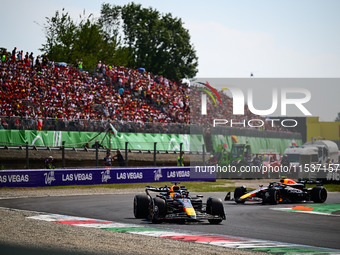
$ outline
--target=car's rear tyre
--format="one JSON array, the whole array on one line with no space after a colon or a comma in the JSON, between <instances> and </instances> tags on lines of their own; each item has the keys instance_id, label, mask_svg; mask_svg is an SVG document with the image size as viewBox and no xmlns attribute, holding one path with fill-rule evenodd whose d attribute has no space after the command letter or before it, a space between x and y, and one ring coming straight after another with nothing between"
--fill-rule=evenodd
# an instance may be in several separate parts
<instances>
[{"instance_id":1,"label":"car's rear tyre","mask_svg":"<svg viewBox=\"0 0 340 255\"><path fill-rule=\"evenodd\" d=\"M155 197L152 201L150 205L150 218L152 222L158 224L163 222L163 218L165 217L166 213L166 202L164 199L157 197Z\"/></svg>"},{"instance_id":2,"label":"car's rear tyre","mask_svg":"<svg viewBox=\"0 0 340 255\"><path fill-rule=\"evenodd\" d=\"M313 187L313 189L311 191L311 200L315 203L324 203L326 201L327 197L327 191L325 187L321 186L315 186L317 187Z\"/></svg>"},{"instance_id":3,"label":"car's rear tyre","mask_svg":"<svg viewBox=\"0 0 340 255\"><path fill-rule=\"evenodd\" d=\"M247 193L247 191L245 187L243 186L241 187L236 187L234 191L234 199L236 203L238 203L242 204L246 201L242 200L239 200L240 197Z\"/></svg>"},{"instance_id":4,"label":"car's rear tyre","mask_svg":"<svg viewBox=\"0 0 340 255\"><path fill-rule=\"evenodd\" d=\"M222 218L226 217L225 216L225 214L223 204L221 199L215 198L208 198L206 208L207 215L208 214L212 215L216 216L216 215ZM209 223L212 224L218 224L222 222L222 219L208 219Z\"/></svg>"},{"instance_id":5,"label":"car's rear tyre","mask_svg":"<svg viewBox=\"0 0 340 255\"><path fill-rule=\"evenodd\" d=\"M139 219L148 217L149 211L150 201L151 201L150 197L145 194L140 194L142 195L137 195L134 197L133 208L135 218Z\"/></svg>"},{"instance_id":6,"label":"car's rear tyre","mask_svg":"<svg viewBox=\"0 0 340 255\"><path fill-rule=\"evenodd\" d=\"M280 193L278 189L270 188L272 189L267 189L269 190L265 193L265 197L263 199L262 203L264 204L269 203L267 204L275 205L279 203L280 199Z\"/></svg>"}]
</instances>

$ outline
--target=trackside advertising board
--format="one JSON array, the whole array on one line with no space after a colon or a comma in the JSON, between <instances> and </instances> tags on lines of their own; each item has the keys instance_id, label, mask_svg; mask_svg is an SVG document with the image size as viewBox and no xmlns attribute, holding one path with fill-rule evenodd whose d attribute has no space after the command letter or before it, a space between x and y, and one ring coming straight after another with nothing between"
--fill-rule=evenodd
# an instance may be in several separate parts
<instances>
[{"instance_id":1,"label":"trackside advertising board","mask_svg":"<svg viewBox=\"0 0 340 255\"><path fill-rule=\"evenodd\" d=\"M203 174L202 173L197 177L192 174L194 172L192 167L156 167L152 168L111 168L89 169L61 169L25 170L14 170L0 171L0 187L33 187L56 186L79 185L109 184L122 183L164 182L179 181L203 181L207 180L211 181L216 179L215 175L211 175L211 173Z\"/></svg>"}]
</instances>

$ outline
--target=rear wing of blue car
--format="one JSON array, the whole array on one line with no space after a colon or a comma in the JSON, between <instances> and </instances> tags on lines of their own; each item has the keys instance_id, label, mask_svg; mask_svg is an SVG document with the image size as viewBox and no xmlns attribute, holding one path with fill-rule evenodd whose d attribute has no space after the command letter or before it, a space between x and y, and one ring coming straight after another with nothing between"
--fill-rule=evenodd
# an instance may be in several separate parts
<instances>
[{"instance_id":1,"label":"rear wing of blue car","mask_svg":"<svg viewBox=\"0 0 340 255\"><path fill-rule=\"evenodd\" d=\"M164 187L160 187L158 188L150 186L146 186L145 189L147 195L149 195L149 191L161 193L169 193L170 191L170 187L166 186ZM187 190L185 186L180 186L180 190L184 191L188 191Z\"/></svg>"}]
</instances>

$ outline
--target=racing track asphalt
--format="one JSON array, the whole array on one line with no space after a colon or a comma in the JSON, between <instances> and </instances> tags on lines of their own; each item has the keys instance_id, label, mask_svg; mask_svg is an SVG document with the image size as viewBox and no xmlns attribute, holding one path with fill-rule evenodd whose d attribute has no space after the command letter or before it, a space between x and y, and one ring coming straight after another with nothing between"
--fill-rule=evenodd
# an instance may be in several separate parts
<instances>
[{"instance_id":1,"label":"racing track asphalt","mask_svg":"<svg viewBox=\"0 0 340 255\"><path fill-rule=\"evenodd\" d=\"M183 224L168 222L152 226L163 229L181 230L215 234L220 234L259 239L284 242L330 248L340 249L340 217L334 216L307 214L303 213L279 211L269 209L275 207L283 207L288 205L263 205L256 203L242 205L238 205L231 201L224 202L227 220L218 225L211 225L207 222ZM140 224L146 225L151 224L147 221L134 218L132 209L132 205L134 194L105 194L103 195L91 195L31 198L1 199L0 206L4 207L42 212L84 217L125 223ZM329 193L326 203L329 204L340 203L340 193ZM202 193L205 199L210 196L219 197L223 200L225 193Z\"/></svg>"}]
</instances>

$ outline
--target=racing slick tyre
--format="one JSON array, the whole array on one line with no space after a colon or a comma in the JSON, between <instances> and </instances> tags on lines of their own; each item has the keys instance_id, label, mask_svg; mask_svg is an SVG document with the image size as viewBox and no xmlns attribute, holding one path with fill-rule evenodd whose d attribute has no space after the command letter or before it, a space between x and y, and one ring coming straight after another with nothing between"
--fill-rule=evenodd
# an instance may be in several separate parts
<instances>
[{"instance_id":1,"label":"racing slick tyre","mask_svg":"<svg viewBox=\"0 0 340 255\"><path fill-rule=\"evenodd\" d=\"M269 203L269 204L274 205L278 204L280 200L280 193L278 189L270 188L272 189L268 189L268 190L265 194L263 199L262 204Z\"/></svg>"},{"instance_id":2,"label":"racing slick tyre","mask_svg":"<svg viewBox=\"0 0 340 255\"><path fill-rule=\"evenodd\" d=\"M152 201L150 205L150 218L152 222L158 224L158 223L162 223L164 216L165 218L166 212L166 202L164 199L157 197L155 197Z\"/></svg>"},{"instance_id":3,"label":"racing slick tyre","mask_svg":"<svg viewBox=\"0 0 340 255\"><path fill-rule=\"evenodd\" d=\"M327 197L327 191L325 187L321 186L315 186L317 187L313 187L313 189L311 191L311 200L315 203L324 203L326 201Z\"/></svg>"},{"instance_id":4,"label":"racing slick tyre","mask_svg":"<svg viewBox=\"0 0 340 255\"><path fill-rule=\"evenodd\" d=\"M137 195L134 197L133 208L135 218L139 219L146 218L148 217L149 211L150 201L151 201L150 197L145 194L140 194L142 195Z\"/></svg>"},{"instance_id":5,"label":"racing slick tyre","mask_svg":"<svg viewBox=\"0 0 340 255\"><path fill-rule=\"evenodd\" d=\"M213 215L217 215L221 217L221 218L225 218L225 216L223 204L221 199L215 198L208 198L207 202L206 209L207 214ZM222 222L222 219L208 219L209 223L212 224L218 224Z\"/></svg>"},{"instance_id":6,"label":"racing slick tyre","mask_svg":"<svg viewBox=\"0 0 340 255\"><path fill-rule=\"evenodd\" d=\"M239 200L240 197L247 193L247 191L245 187L243 186L241 187L236 187L234 193L234 199L236 203L241 203L239 204L243 203L242 204L246 201L242 200Z\"/></svg>"}]
</instances>

